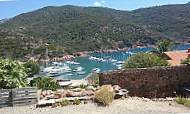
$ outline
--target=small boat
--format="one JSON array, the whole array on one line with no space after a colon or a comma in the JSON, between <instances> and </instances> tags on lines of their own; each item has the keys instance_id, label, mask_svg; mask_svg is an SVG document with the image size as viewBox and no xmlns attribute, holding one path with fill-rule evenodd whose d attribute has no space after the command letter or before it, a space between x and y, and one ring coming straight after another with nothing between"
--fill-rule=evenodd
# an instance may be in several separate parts
<instances>
[{"instance_id":1,"label":"small boat","mask_svg":"<svg viewBox=\"0 0 190 114\"><path fill-rule=\"evenodd\" d=\"M77 75L82 75L86 73L85 71L83 72L78 72Z\"/></svg>"},{"instance_id":2,"label":"small boat","mask_svg":"<svg viewBox=\"0 0 190 114\"><path fill-rule=\"evenodd\" d=\"M81 64L73 61L72 61L67 61L66 64L74 65L78 65Z\"/></svg>"},{"instance_id":3,"label":"small boat","mask_svg":"<svg viewBox=\"0 0 190 114\"><path fill-rule=\"evenodd\" d=\"M125 62L123 61L118 61L117 64L123 64Z\"/></svg>"},{"instance_id":4,"label":"small boat","mask_svg":"<svg viewBox=\"0 0 190 114\"><path fill-rule=\"evenodd\" d=\"M92 72L99 73L101 70L98 68L94 68L92 71Z\"/></svg>"},{"instance_id":5,"label":"small boat","mask_svg":"<svg viewBox=\"0 0 190 114\"><path fill-rule=\"evenodd\" d=\"M74 74L67 74L67 76L72 76Z\"/></svg>"},{"instance_id":6,"label":"small boat","mask_svg":"<svg viewBox=\"0 0 190 114\"><path fill-rule=\"evenodd\" d=\"M120 66L119 68L118 66L118 70L120 70L124 68Z\"/></svg>"},{"instance_id":7,"label":"small boat","mask_svg":"<svg viewBox=\"0 0 190 114\"><path fill-rule=\"evenodd\" d=\"M74 72L78 72L82 70L84 68L80 67L78 67L73 70Z\"/></svg>"},{"instance_id":8,"label":"small boat","mask_svg":"<svg viewBox=\"0 0 190 114\"><path fill-rule=\"evenodd\" d=\"M133 55L136 54L130 51L126 51L126 53L130 55Z\"/></svg>"},{"instance_id":9,"label":"small boat","mask_svg":"<svg viewBox=\"0 0 190 114\"><path fill-rule=\"evenodd\" d=\"M109 59L110 62L117 62L117 60L115 59Z\"/></svg>"}]
</instances>

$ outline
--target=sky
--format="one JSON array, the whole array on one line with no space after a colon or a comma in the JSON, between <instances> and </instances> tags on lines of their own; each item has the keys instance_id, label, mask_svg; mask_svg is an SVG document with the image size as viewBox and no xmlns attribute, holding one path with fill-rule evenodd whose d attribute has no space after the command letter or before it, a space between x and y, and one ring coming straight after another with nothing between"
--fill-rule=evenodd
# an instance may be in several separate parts
<instances>
[{"instance_id":1,"label":"sky","mask_svg":"<svg viewBox=\"0 0 190 114\"><path fill-rule=\"evenodd\" d=\"M56 6L71 5L82 6L101 7L106 7L115 9L120 10L127 10L129 11L140 8L144 8L152 6L166 5L169 4L184 4L189 2L190 0L0 0L0 19L6 18L10 18L20 14L35 10L48 6Z\"/></svg>"}]
</instances>

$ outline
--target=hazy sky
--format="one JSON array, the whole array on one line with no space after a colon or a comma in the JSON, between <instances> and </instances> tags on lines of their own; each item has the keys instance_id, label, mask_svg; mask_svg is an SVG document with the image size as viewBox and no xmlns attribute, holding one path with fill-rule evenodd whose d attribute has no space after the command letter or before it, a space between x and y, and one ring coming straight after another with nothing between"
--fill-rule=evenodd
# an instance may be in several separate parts
<instances>
[{"instance_id":1,"label":"hazy sky","mask_svg":"<svg viewBox=\"0 0 190 114\"><path fill-rule=\"evenodd\" d=\"M132 10L145 7L160 5L173 4L183 4L189 2L190 0L0 0L0 19L5 18L10 18L19 14L24 13L31 11L47 6L56 6L69 5L86 6L90 6L107 7L122 10Z\"/></svg>"}]
</instances>

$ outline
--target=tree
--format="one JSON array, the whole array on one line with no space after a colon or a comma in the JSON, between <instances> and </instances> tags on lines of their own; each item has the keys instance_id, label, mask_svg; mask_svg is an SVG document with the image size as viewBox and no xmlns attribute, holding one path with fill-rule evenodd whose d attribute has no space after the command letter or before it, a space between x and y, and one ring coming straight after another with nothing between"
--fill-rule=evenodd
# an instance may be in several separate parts
<instances>
[{"instance_id":1,"label":"tree","mask_svg":"<svg viewBox=\"0 0 190 114\"><path fill-rule=\"evenodd\" d=\"M25 62L24 67L29 69L28 72L27 72L30 77L34 76L35 74L39 74L40 68L39 64L32 61L30 61L26 63Z\"/></svg>"},{"instance_id":2,"label":"tree","mask_svg":"<svg viewBox=\"0 0 190 114\"><path fill-rule=\"evenodd\" d=\"M0 89L3 89L18 88L27 86L27 79L26 81L27 76L28 76L26 72L27 72L28 69L24 67L20 64L18 60L6 59L4 59L0 58Z\"/></svg>"},{"instance_id":3,"label":"tree","mask_svg":"<svg viewBox=\"0 0 190 114\"><path fill-rule=\"evenodd\" d=\"M164 40L164 41L159 42L156 47L152 47L154 48L150 51L153 53L158 55L164 52L171 51L175 50L178 46L174 46L175 43L173 42Z\"/></svg>"},{"instance_id":4,"label":"tree","mask_svg":"<svg viewBox=\"0 0 190 114\"><path fill-rule=\"evenodd\" d=\"M59 84L51 78L46 78L48 77L39 76L41 77L33 78L35 79L31 80L30 85L33 86L38 87L38 89L47 90L51 90L55 91L57 89L61 88Z\"/></svg>"},{"instance_id":5,"label":"tree","mask_svg":"<svg viewBox=\"0 0 190 114\"><path fill-rule=\"evenodd\" d=\"M141 52L138 53L130 57L124 64L124 69L133 68L145 68L159 66L167 66L169 65L167 61L168 60L163 59L159 57L155 54L144 53L144 54Z\"/></svg>"}]
</instances>

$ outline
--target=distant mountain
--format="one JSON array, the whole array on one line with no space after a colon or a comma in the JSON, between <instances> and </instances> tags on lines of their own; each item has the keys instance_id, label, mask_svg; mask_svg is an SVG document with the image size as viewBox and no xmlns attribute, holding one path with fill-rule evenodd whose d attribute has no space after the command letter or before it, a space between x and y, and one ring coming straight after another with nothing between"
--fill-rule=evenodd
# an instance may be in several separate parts
<instances>
[{"instance_id":1,"label":"distant mountain","mask_svg":"<svg viewBox=\"0 0 190 114\"><path fill-rule=\"evenodd\" d=\"M0 56L7 57L22 58L24 56L36 56L39 58L44 58L45 47L45 43L49 43L50 57L61 56L64 54L72 54L76 52L97 50L122 48L127 47L131 47L135 45L142 45L155 44L157 41L165 39L179 41L183 41L190 37L190 4L181 4L179 5L173 5L159 6L147 8L139 9L132 11L123 11L106 8L94 7L81 7L66 5L68 6L54 7L50 6L34 11L22 14L15 17L0 25L0 40L2 40L0 50ZM6 44L15 46L15 42L18 42L19 48L15 47L16 49L8 48L9 52L7 54L7 50L1 50L8 45ZM14 52L17 52L16 56L15 56Z\"/></svg>"}]
</instances>

